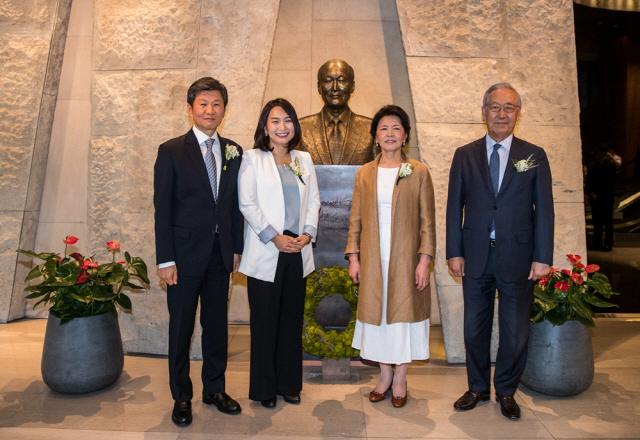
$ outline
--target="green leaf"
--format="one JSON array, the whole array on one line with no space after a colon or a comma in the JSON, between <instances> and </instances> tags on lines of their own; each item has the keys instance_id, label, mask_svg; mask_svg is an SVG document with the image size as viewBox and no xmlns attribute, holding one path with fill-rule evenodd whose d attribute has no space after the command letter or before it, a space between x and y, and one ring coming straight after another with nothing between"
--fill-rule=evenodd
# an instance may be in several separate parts
<instances>
[{"instance_id":1,"label":"green leaf","mask_svg":"<svg viewBox=\"0 0 640 440\"><path fill-rule=\"evenodd\" d=\"M75 284L81 272L82 271L80 267L76 267L69 275L62 277L57 277L52 281L48 281L47 284L51 286L70 286Z\"/></svg>"},{"instance_id":2,"label":"green leaf","mask_svg":"<svg viewBox=\"0 0 640 440\"><path fill-rule=\"evenodd\" d=\"M109 285L104 285L102 286L93 286L92 290L92 294L91 296L93 300L100 301L109 301L115 298L116 294L113 292L113 288Z\"/></svg>"},{"instance_id":3,"label":"green leaf","mask_svg":"<svg viewBox=\"0 0 640 440\"><path fill-rule=\"evenodd\" d=\"M27 299L32 299L37 298L46 294L46 292L35 292L30 294L25 297Z\"/></svg>"},{"instance_id":4,"label":"green leaf","mask_svg":"<svg viewBox=\"0 0 640 440\"><path fill-rule=\"evenodd\" d=\"M593 294L589 293L585 295L585 297L586 301L594 306L606 308L607 307L619 307L618 305L605 301L597 297Z\"/></svg>"},{"instance_id":5,"label":"green leaf","mask_svg":"<svg viewBox=\"0 0 640 440\"><path fill-rule=\"evenodd\" d=\"M541 289L540 287L536 285L534 289L534 296L545 302L551 303L555 303L558 302L558 298L554 296L553 295L554 288L550 288L545 290Z\"/></svg>"},{"instance_id":6,"label":"green leaf","mask_svg":"<svg viewBox=\"0 0 640 440\"><path fill-rule=\"evenodd\" d=\"M131 257L128 251L126 251L125 254L125 261L129 264L131 264Z\"/></svg>"},{"instance_id":7,"label":"green leaf","mask_svg":"<svg viewBox=\"0 0 640 440\"><path fill-rule=\"evenodd\" d=\"M20 253L26 256L33 258L37 258L43 260L47 260L51 258L55 259L60 258L59 254L55 253L40 253L36 254L35 252L27 250L17 249L16 252Z\"/></svg>"},{"instance_id":8,"label":"green leaf","mask_svg":"<svg viewBox=\"0 0 640 440\"><path fill-rule=\"evenodd\" d=\"M116 302L125 310L131 310L132 308L132 304L130 299L127 295L123 294L121 294L115 298Z\"/></svg>"},{"instance_id":9,"label":"green leaf","mask_svg":"<svg viewBox=\"0 0 640 440\"><path fill-rule=\"evenodd\" d=\"M573 310L580 316L586 319L591 319L594 315L584 295L580 290L573 295L569 296L569 302Z\"/></svg>"},{"instance_id":10,"label":"green leaf","mask_svg":"<svg viewBox=\"0 0 640 440\"><path fill-rule=\"evenodd\" d=\"M577 315L576 320L580 322L584 325L592 328L596 327L595 322L593 318L584 318L580 316L578 316Z\"/></svg>"},{"instance_id":11,"label":"green leaf","mask_svg":"<svg viewBox=\"0 0 640 440\"><path fill-rule=\"evenodd\" d=\"M144 261L139 257L134 257L131 261L130 266L135 270L136 274L141 280L147 284L151 283L148 278L147 271L147 267Z\"/></svg>"},{"instance_id":12,"label":"green leaf","mask_svg":"<svg viewBox=\"0 0 640 440\"><path fill-rule=\"evenodd\" d=\"M557 307L551 310L545 315L546 319L550 322L555 326L564 324L567 319L567 308L565 304L558 304Z\"/></svg>"},{"instance_id":13,"label":"green leaf","mask_svg":"<svg viewBox=\"0 0 640 440\"><path fill-rule=\"evenodd\" d=\"M143 287L127 281L126 286L136 290L145 290L145 288Z\"/></svg>"},{"instance_id":14,"label":"green leaf","mask_svg":"<svg viewBox=\"0 0 640 440\"><path fill-rule=\"evenodd\" d=\"M25 279L23 280L26 282L39 277L42 276L42 272L40 270L39 266L35 266L29 273Z\"/></svg>"}]
</instances>

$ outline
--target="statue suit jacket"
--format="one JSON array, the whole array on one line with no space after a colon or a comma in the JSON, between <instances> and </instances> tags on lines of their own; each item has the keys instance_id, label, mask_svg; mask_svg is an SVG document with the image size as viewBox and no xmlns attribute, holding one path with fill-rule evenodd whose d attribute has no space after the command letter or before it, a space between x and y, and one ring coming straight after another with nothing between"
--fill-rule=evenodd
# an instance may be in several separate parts
<instances>
[{"instance_id":1,"label":"statue suit jacket","mask_svg":"<svg viewBox=\"0 0 640 440\"><path fill-rule=\"evenodd\" d=\"M373 160L376 153L370 133L371 119L363 116L358 115L349 109L350 114L347 125L347 138L344 144L344 149L339 163L335 163L327 142L322 113L324 109L318 113L301 118L299 122L302 130L302 139L297 148L301 151L306 151L310 154L314 164L319 165L362 165Z\"/></svg>"},{"instance_id":2,"label":"statue suit jacket","mask_svg":"<svg viewBox=\"0 0 640 440\"><path fill-rule=\"evenodd\" d=\"M419 260L419 254L435 255L435 213L434 190L430 174L427 166L411 158L403 160L413 166L413 173L399 180L393 190L392 205L391 243L387 297L387 324L402 322L420 322L430 317L430 288L418 291L415 284L415 270ZM361 275L357 313L357 319L362 322L374 325L381 325L383 298L383 287L378 212L377 183L378 165L381 157L379 154L375 161L368 163L356 171L347 247L344 254L360 253Z\"/></svg>"},{"instance_id":3,"label":"statue suit jacket","mask_svg":"<svg viewBox=\"0 0 640 440\"><path fill-rule=\"evenodd\" d=\"M222 164L217 203L215 203L203 156L193 130L189 130L185 135L170 140L160 145L154 171L154 187L156 258L158 264L175 260L179 276L200 274L208 264L213 247L216 223L218 227L220 245L226 271L233 272L233 254L241 254L243 246L243 218L238 205L237 177L242 158L242 148L232 141L219 136L221 150ZM228 160L224 159L226 145L235 145L241 156Z\"/></svg>"},{"instance_id":4,"label":"statue suit jacket","mask_svg":"<svg viewBox=\"0 0 640 440\"><path fill-rule=\"evenodd\" d=\"M497 265L500 277L507 282L520 281L528 277L533 261L552 264L554 236L554 211L551 174L548 159L543 149L514 136L506 168L497 199L494 195L487 158L485 137L457 149L451 165L449 182L446 221L447 230L446 241L446 258L465 257L465 275L475 279L482 277L487 259L492 221L495 217ZM513 163L530 157L536 166L524 172L517 172Z\"/></svg>"}]
</instances>

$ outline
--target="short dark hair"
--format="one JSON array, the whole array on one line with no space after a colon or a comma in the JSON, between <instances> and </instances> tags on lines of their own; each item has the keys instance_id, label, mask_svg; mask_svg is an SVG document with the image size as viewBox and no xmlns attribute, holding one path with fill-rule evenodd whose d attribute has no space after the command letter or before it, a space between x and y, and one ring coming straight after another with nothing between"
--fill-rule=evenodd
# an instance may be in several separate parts
<instances>
[{"instance_id":1,"label":"short dark hair","mask_svg":"<svg viewBox=\"0 0 640 440\"><path fill-rule=\"evenodd\" d=\"M293 137L287 146L288 151L294 150L301 140L301 129L295 109L290 102L283 98L277 98L267 102L267 103L262 110L254 136L254 149L259 149L267 152L271 151L269 134L265 134L265 130L271 110L276 107L281 107L291 119L293 123L295 132Z\"/></svg>"},{"instance_id":2,"label":"short dark hair","mask_svg":"<svg viewBox=\"0 0 640 440\"><path fill-rule=\"evenodd\" d=\"M216 79L209 77L202 77L194 82L188 89L187 97L187 101L190 106L192 106L198 93L209 91L219 91L222 95L224 106L226 107L228 103L228 93L226 87Z\"/></svg>"},{"instance_id":3,"label":"short dark hair","mask_svg":"<svg viewBox=\"0 0 640 440\"><path fill-rule=\"evenodd\" d=\"M402 125L405 132L407 136L407 141L408 141L411 129L410 120L408 115L401 107L394 105L386 105L379 110L374 117L371 124L370 132L371 136L375 139L376 134L379 123L382 118L386 116L394 116L400 119Z\"/></svg>"}]
</instances>

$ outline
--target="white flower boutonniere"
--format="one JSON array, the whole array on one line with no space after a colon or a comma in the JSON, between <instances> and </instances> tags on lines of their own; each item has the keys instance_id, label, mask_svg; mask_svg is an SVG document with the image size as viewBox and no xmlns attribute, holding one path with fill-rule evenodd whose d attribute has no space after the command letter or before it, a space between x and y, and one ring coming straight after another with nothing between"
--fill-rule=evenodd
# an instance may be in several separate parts
<instances>
[{"instance_id":1,"label":"white flower boutonniere","mask_svg":"<svg viewBox=\"0 0 640 440\"><path fill-rule=\"evenodd\" d=\"M227 166L226 167L226 162L233 159L237 157L239 157L239 152L236 146L235 145L227 144L225 150L225 164L222 170L226 170Z\"/></svg>"},{"instance_id":2,"label":"white flower boutonniere","mask_svg":"<svg viewBox=\"0 0 640 440\"><path fill-rule=\"evenodd\" d=\"M407 163L402 163L396 184L396 186L398 185L401 178L407 177L411 175L413 171L413 167L411 164Z\"/></svg>"},{"instance_id":3,"label":"white flower boutonniere","mask_svg":"<svg viewBox=\"0 0 640 440\"><path fill-rule=\"evenodd\" d=\"M530 155L527 159L523 159L519 161L516 162L516 161L512 159L513 164L517 172L525 172L531 169L532 168L539 166L534 164L535 161L532 158L533 155Z\"/></svg>"},{"instance_id":4,"label":"white flower boutonniere","mask_svg":"<svg viewBox=\"0 0 640 440\"><path fill-rule=\"evenodd\" d=\"M292 172L296 175L303 184L303 185L307 185L304 181L301 176L304 174L304 168L299 158L295 158L294 162L290 163L288 166Z\"/></svg>"}]
</instances>

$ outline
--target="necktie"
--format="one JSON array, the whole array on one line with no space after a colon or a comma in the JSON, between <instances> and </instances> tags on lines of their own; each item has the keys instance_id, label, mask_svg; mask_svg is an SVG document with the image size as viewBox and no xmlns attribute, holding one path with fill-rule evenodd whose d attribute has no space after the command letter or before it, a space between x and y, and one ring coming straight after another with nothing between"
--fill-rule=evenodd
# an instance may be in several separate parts
<instances>
[{"instance_id":1,"label":"necktie","mask_svg":"<svg viewBox=\"0 0 640 440\"><path fill-rule=\"evenodd\" d=\"M330 141L332 145L330 147L334 163L340 163L341 149L342 144L341 139L340 120L338 117L334 117L330 124L331 126Z\"/></svg>"},{"instance_id":2,"label":"necktie","mask_svg":"<svg viewBox=\"0 0 640 440\"><path fill-rule=\"evenodd\" d=\"M211 137L205 141L206 146L205 163L209 179L215 202L217 203L217 198L218 194L217 187L217 168L215 158L212 152L212 148L214 141Z\"/></svg>"},{"instance_id":3,"label":"necktie","mask_svg":"<svg viewBox=\"0 0 640 440\"><path fill-rule=\"evenodd\" d=\"M490 157L489 163L490 173L493 188L494 192L494 196L497 197L499 190L500 159L498 152L498 149L502 146L499 144L495 144L493 147L494 149ZM493 235L495 230L495 221L493 219L491 229L491 235Z\"/></svg>"}]
</instances>

